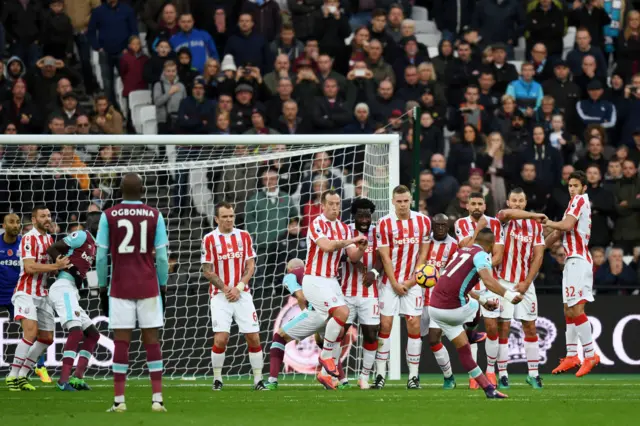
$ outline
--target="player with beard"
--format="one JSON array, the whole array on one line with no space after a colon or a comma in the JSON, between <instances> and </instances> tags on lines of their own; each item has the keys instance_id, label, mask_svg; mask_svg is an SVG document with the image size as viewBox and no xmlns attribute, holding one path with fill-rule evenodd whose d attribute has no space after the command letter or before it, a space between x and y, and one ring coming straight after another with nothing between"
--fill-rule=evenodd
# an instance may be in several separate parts
<instances>
[{"instance_id":1,"label":"player with beard","mask_svg":"<svg viewBox=\"0 0 640 426\"><path fill-rule=\"evenodd\" d=\"M505 246L502 264L499 273L499 282L505 289L516 291L524 295L523 301L517 305L513 305L507 300L500 298L500 314L499 335L488 336L489 341L501 340L508 341L511 322L513 318L521 321L524 333L524 344L528 367L528 374L526 382L536 389L542 389L542 381L538 374L539 350L536 323L538 312L538 304L533 281L541 268L544 252L544 239L541 221L546 219L546 215L525 211L527 200L525 192L520 188L514 188L508 195L507 203L508 209L501 210L497 216L503 225L505 232ZM485 345L487 353L487 366L486 375L492 383L496 382L494 367L497 354L495 346ZM498 389L509 389L506 361L499 370L499 376ZM495 351L490 353L490 349Z\"/></svg>"},{"instance_id":2,"label":"player with beard","mask_svg":"<svg viewBox=\"0 0 640 426\"><path fill-rule=\"evenodd\" d=\"M442 343L442 331L438 325L430 319L429 312L429 305L430 295L434 288L425 291L423 312L421 318L421 337L428 336L428 342L437 362L443 373L444 379L443 389L450 390L456 388L456 383L452 371L449 354L446 348ZM449 220L447 216L443 214L438 214L434 216L432 223L433 224L432 241L427 258L426 263L435 267L442 274L445 268L453 257L458 247L456 240L448 234L449 226Z\"/></svg>"},{"instance_id":3,"label":"player with beard","mask_svg":"<svg viewBox=\"0 0 640 426\"><path fill-rule=\"evenodd\" d=\"M469 216L457 220L455 224L455 231L458 241L460 247L470 247L473 241L472 237L479 220L484 217L487 223L486 227L490 229L494 234L494 243L492 246L492 267L496 267L501 264L504 248L504 236L502 226L498 219L491 217L485 216L486 206L485 200L483 194L478 192L474 192L470 194L467 208L469 212ZM494 336L498 334L498 324L499 310L495 310L491 311L481 307L482 316L484 317L485 329L488 335ZM499 360L508 360L508 340L499 342L497 341L487 341L486 346L487 352L491 351L493 346L500 344ZM499 301L498 296L494 293L487 291L481 279L475 289L475 290L494 302L499 306ZM474 359L477 359L477 344L472 343L471 347ZM478 389L479 387L475 380L470 379L469 386L470 389ZM493 270L494 278L497 278L497 271ZM476 341L475 343L485 339L485 335ZM502 364L499 362L499 369Z\"/></svg>"},{"instance_id":4,"label":"player with beard","mask_svg":"<svg viewBox=\"0 0 640 426\"><path fill-rule=\"evenodd\" d=\"M358 380L359 388L364 389L370 389L369 377L372 370L378 346L377 335L380 322L380 310L378 296L378 278L382 269L382 264L377 253L376 227L372 225L372 216L375 211L375 204L367 198L357 198L351 204L351 214L355 222L348 225L354 237L361 235L367 237L368 245L360 261L354 264L345 256L341 269L341 278L342 290L350 313L345 326L345 336L352 323L357 320L363 335L363 351L362 370ZM346 377L340 380L342 388L346 387L348 383Z\"/></svg>"}]
</instances>

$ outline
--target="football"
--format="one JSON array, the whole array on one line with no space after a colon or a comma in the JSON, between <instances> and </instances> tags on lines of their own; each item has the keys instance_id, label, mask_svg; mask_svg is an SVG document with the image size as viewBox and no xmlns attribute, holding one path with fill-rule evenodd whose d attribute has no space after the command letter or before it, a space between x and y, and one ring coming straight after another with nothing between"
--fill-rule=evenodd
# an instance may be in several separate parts
<instances>
[{"instance_id":1,"label":"football","mask_svg":"<svg viewBox=\"0 0 640 426\"><path fill-rule=\"evenodd\" d=\"M430 288L436 285L439 278L439 273L436 267L429 265L422 264L417 267L415 271L415 275L416 281L418 285L424 288Z\"/></svg>"}]
</instances>

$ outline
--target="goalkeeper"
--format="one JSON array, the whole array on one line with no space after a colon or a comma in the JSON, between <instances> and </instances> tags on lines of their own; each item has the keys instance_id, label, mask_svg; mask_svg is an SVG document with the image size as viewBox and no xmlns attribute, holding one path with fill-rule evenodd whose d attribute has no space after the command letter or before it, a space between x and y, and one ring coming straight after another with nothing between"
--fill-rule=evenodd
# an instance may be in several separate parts
<instances>
[{"instance_id":1,"label":"goalkeeper","mask_svg":"<svg viewBox=\"0 0 640 426\"><path fill-rule=\"evenodd\" d=\"M287 274L284 276L283 283L289 291L296 299L301 310L299 314L282 326L274 336L270 349L270 376L266 385L269 390L276 390L278 387L278 377L282 367L285 349L285 345L292 340L300 341L318 332L323 331L326 324L325 318L309 306L307 308L307 302L304 296L301 285L305 266L302 260L296 258L289 261L287 265Z\"/></svg>"}]
</instances>

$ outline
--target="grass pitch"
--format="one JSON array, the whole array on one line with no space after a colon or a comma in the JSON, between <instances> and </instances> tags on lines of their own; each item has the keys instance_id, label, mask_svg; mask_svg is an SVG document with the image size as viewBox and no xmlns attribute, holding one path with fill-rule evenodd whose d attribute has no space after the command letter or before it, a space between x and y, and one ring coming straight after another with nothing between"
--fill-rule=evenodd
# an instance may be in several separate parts
<instances>
[{"instance_id":1,"label":"grass pitch","mask_svg":"<svg viewBox=\"0 0 640 426\"><path fill-rule=\"evenodd\" d=\"M55 387L32 381L37 388L36 392L9 392L5 389L0 390L0 425L92 426L149 425L157 426L214 425L279 425L313 426L342 425L438 425L544 426L613 425L618 426L637 425L640 412L640 375L594 375L579 380L572 376L545 376L544 389L537 392L524 383L524 375L510 375L512 386L507 393L510 399L500 401L486 400L483 391L468 391L466 376L457 375L458 389L451 391L441 390L441 377L422 375L422 391L407 391L404 381L389 381L383 391L362 391L356 387L349 390L332 392L323 390L313 380L283 380L278 391L252 392L250 380L226 380L223 392L211 392L211 381L203 379L194 381L165 380L164 395L168 413L154 413L150 411L151 389L147 380L135 379L128 381L126 400L128 408L127 413L105 413L112 403L112 382L107 380L87 381L94 389L90 392L60 392Z\"/></svg>"}]
</instances>

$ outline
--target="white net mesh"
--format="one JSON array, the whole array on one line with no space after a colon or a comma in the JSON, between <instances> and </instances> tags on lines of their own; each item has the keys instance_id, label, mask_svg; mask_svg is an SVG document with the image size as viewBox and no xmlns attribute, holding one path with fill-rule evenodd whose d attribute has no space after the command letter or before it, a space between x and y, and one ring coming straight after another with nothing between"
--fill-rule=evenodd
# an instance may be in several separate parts
<instances>
[{"instance_id":1,"label":"white net mesh","mask_svg":"<svg viewBox=\"0 0 640 426\"><path fill-rule=\"evenodd\" d=\"M332 187L340 191L343 199L343 221L350 222L350 201L355 196L367 196L377 205L376 218L388 213L390 179L389 144L341 145L313 144L295 145L280 137L283 143L225 146L216 144L183 146L100 146L5 145L0 171L0 214L12 211L18 213L28 224L32 205L43 203L51 210L56 226L56 234L61 237L84 219L88 211L103 210L119 202L119 178L128 171L142 174L145 184L145 203L160 209L166 219L169 235L170 269L166 318L162 339L165 374L176 377L210 375L212 371L210 357L212 338L208 286L200 271L200 246L202 238L214 227L214 205L221 200L234 202L237 215L236 226L251 232L258 254L256 274L251 284L254 301L260 321L262 345L267 355L274 331L297 312L298 308L282 284L286 262L293 257L306 258L304 228L320 211L318 200L321 192ZM106 320L99 311L94 275L90 272L85 289L81 292L82 304L104 335L87 374L97 378L109 375L113 346ZM285 354L285 371L296 374L313 373L317 359L317 349L312 340L289 344ZM250 370L246 344L234 324L226 354L224 375L248 374ZM0 310L0 375L6 372L19 336L19 327ZM146 375L145 354L139 343L131 343L130 376ZM58 325L55 343L48 351L47 366L60 366L65 334ZM349 349L346 366L350 372L358 366L360 341L353 332L354 344Z\"/></svg>"}]
</instances>

